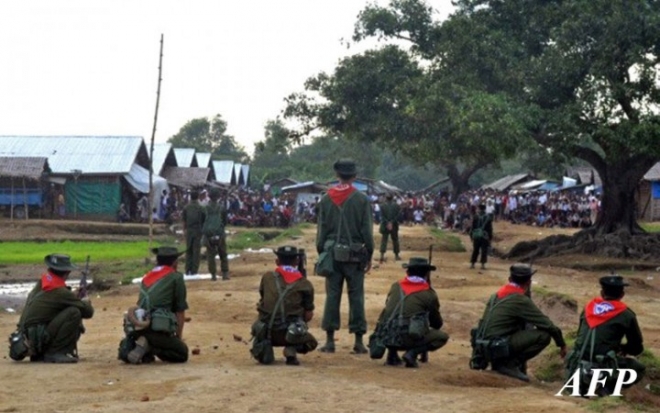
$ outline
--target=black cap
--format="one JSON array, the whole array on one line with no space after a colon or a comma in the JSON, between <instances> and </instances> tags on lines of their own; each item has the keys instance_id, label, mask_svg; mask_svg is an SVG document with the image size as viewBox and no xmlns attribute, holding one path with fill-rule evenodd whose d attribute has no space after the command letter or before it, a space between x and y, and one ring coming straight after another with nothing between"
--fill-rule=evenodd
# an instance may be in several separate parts
<instances>
[{"instance_id":1,"label":"black cap","mask_svg":"<svg viewBox=\"0 0 660 413\"><path fill-rule=\"evenodd\" d=\"M282 246L278 248L273 252L279 257L289 257L298 256L299 252L297 248L293 246Z\"/></svg>"},{"instance_id":2,"label":"black cap","mask_svg":"<svg viewBox=\"0 0 660 413\"><path fill-rule=\"evenodd\" d=\"M517 263L510 266L510 275L514 277L521 278L528 278L535 274L537 270L533 270L531 266L527 264L521 263Z\"/></svg>"},{"instance_id":3,"label":"black cap","mask_svg":"<svg viewBox=\"0 0 660 413\"><path fill-rule=\"evenodd\" d=\"M437 267L430 265L428 260L424 258L417 257L409 258L409 262L402 264L402 267L408 269L422 269L426 270L435 271Z\"/></svg>"},{"instance_id":4,"label":"black cap","mask_svg":"<svg viewBox=\"0 0 660 413\"><path fill-rule=\"evenodd\" d=\"M152 253L159 257L177 257L182 255L186 252L185 251L179 252L177 248L176 247L168 246L163 246L159 247L150 249Z\"/></svg>"},{"instance_id":5,"label":"black cap","mask_svg":"<svg viewBox=\"0 0 660 413\"><path fill-rule=\"evenodd\" d=\"M341 175L357 175L357 169L356 164L353 160L349 159L340 159L335 162L333 166L335 172Z\"/></svg>"},{"instance_id":6,"label":"black cap","mask_svg":"<svg viewBox=\"0 0 660 413\"><path fill-rule=\"evenodd\" d=\"M57 254L56 253L45 256L44 261L48 268L58 271L72 271L78 268L78 267L72 264L71 260L69 255L61 254Z\"/></svg>"},{"instance_id":7,"label":"black cap","mask_svg":"<svg viewBox=\"0 0 660 413\"><path fill-rule=\"evenodd\" d=\"M600 285L604 288L622 288L631 285L624 282L623 277L616 275L608 275L610 276L601 277L599 280Z\"/></svg>"}]
</instances>

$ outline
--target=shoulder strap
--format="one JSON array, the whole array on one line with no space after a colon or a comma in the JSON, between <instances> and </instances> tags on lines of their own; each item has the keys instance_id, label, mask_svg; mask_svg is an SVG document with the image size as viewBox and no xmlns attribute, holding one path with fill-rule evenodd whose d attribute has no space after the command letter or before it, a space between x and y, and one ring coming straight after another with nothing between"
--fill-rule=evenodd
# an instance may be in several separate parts
<instances>
[{"instance_id":1,"label":"shoulder strap","mask_svg":"<svg viewBox=\"0 0 660 413\"><path fill-rule=\"evenodd\" d=\"M349 244L353 243L350 237L350 231L347 223L344 219L344 210L343 205L338 206L339 212L340 210L339 227L336 236L335 243L339 243L342 231L342 228L344 228L349 238ZM348 197L344 202L347 202L359 191L355 190Z\"/></svg>"},{"instance_id":2,"label":"shoulder strap","mask_svg":"<svg viewBox=\"0 0 660 413\"><path fill-rule=\"evenodd\" d=\"M146 289L142 283L140 283L140 291L142 294L143 298L138 305L141 308L143 308L148 311L151 311L151 304L149 299L149 295L148 293L152 291L161 281L169 276L173 272L171 272L155 282L152 286ZM142 306L146 304L146 308Z\"/></svg>"},{"instance_id":3,"label":"shoulder strap","mask_svg":"<svg viewBox=\"0 0 660 413\"><path fill-rule=\"evenodd\" d=\"M509 299L514 295L509 295L500 300L495 302L497 294L492 294L488 302L488 310L486 316L481 325L477 333L477 339L483 339L484 334L490 320L493 311L495 307Z\"/></svg>"},{"instance_id":4,"label":"shoulder strap","mask_svg":"<svg viewBox=\"0 0 660 413\"><path fill-rule=\"evenodd\" d=\"M387 321L387 323L391 322L394 318L394 317L398 315L399 319L403 317L403 304L405 300L406 297L403 291L399 285L400 292L399 301L393 310L390 316Z\"/></svg>"},{"instance_id":5,"label":"shoulder strap","mask_svg":"<svg viewBox=\"0 0 660 413\"><path fill-rule=\"evenodd\" d=\"M276 316L278 312L281 314L281 319L282 323L286 323L286 315L284 311L283 301L286 296L293 288L297 282L294 282L288 285L283 289L280 282L280 276L278 273L274 273L275 275L275 281L276 287L278 291L278 299L275 305L275 307L271 315L268 326L268 338L271 339L271 332L274 322Z\"/></svg>"},{"instance_id":6,"label":"shoulder strap","mask_svg":"<svg viewBox=\"0 0 660 413\"><path fill-rule=\"evenodd\" d=\"M582 360L588 344L590 345L589 361L593 362L595 344L596 328L589 328L587 335L583 344L580 351L578 360Z\"/></svg>"}]
</instances>

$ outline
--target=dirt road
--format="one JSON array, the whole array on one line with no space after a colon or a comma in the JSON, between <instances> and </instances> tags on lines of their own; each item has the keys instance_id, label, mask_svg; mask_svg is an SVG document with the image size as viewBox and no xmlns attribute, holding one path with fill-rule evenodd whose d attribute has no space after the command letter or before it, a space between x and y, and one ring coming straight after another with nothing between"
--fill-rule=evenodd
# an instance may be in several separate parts
<instances>
[{"instance_id":1,"label":"dirt road","mask_svg":"<svg viewBox=\"0 0 660 413\"><path fill-rule=\"evenodd\" d=\"M364 355L351 355L352 338L346 330L347 298L343 298L342 320L344 327L337 335L337 354L314 352L301 357L302 366L296 367L284 366L280 349L276 349L277 363L272 366L258 366L248 353L249 328L256 315L255 305L260 274L274 266L274 255L244 253L231 264L232 280L224 282L196 281L188 283L189 316L193 320L185 326L184 337L191 349L199 348L200 352L183 365L170 365L159 362L142 366L125 365L116 359L117 345L122 336L122 313L137 298L137 286L118 287L93 297L96 315L86 323L87 331L78 345L82 361L76 365L51 365L12 362L5 355L1 363L0 412L284 412L483 412L567 412L586 411L591 402L581 399L553 396L561 387L561 383L542 383L535 379L527 384L491 373L469 370L469 329L477 322L488 296L506 281L509 262L493 259L485 271L469 270L468 253L436 253L434 259L438 269L433 276L433 284L440 298L445 327L451 339L445 347L430 355L430 362L418 369L388 368ZM625 274L637 278L624 300L637 312L645 337L645 345L660 353L660 330L656 320L660 309L658 277L647 273ZM533 286L573 296L581 308L598 291L598 274L553 267L540 267ZM390 284L404 275L400 265L391 260L369 272L366 283L367 318L371 330L383 305ZM537 229L497 223L495 228L500 249L513 244L516 240L549 235L549 229L539 235ZM421 244L412 240L429 235L427 227L403 227L402 232L402 258L426 255ZM567 332L576 329L578 313L566 307L544 303L545 308ZM323 278L309 276L316 289L316 315L311 324L311 331L321 342L324 336L319 326L325 296ZM16 314L0 313L0 330L6 337L19 319ZM303 237L288 243L313 251L314 229L307 229ZM628 405L616 403L613 411L633 411ZM657 400L640 392L651 393L639 388L636 395L652 402ZM539 361L533 360L529 367L532 377Z\"/></svg>"}]
</instances>

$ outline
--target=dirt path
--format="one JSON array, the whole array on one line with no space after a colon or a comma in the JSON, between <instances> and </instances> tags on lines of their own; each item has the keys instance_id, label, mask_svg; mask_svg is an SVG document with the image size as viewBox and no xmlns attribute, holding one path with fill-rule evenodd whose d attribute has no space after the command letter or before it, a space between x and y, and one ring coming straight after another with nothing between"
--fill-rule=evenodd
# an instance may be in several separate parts
<instances>
[{"instance_id":1,"label":"dirt path","mask_svg":"<svg viewBox=\"0 0 660 413\"><path fill-rule=\"evenodd\" d=\"M185 326L184 337L190 347L201 350L184 365L169 365L159 362L146 366L124 365L116 359L118 341L122 336L121 320L124 309L133 304L137 296L137 286L117 288L94 297L95 317L86 323L87 329L79 344L82 362L72 366L49 365L12 362L5 357L1 363L3 384L0 388L0 412L148 412L161 411L184 412L394 412L568 412L585 411L589 401L554 395L562 385L536 381L526 384L488 372L469 371L469 330L478 320L487 297L506 280L509 263L493 259L486 271L468 270L468 253L435 253L434 261L438 268L433 277L433 284L440 298L446 330L451 338L447 346L431 355L429 363L418 369L388 368L368 357L349 354L353 339L346 330L347 300L342 298L344 329L338 332L337 354L314 352L301 357L302 367L288 367L282 363L281 349L276 349L277 365L258 366L248 354L249 327L256 315L255 306L260 275L274 265L272 255L243 253L240 259L231 262L232 280L227 282L193 281L188 284L191 323ZM637 279L626 297L626 302L637 312L648 346L656 352L660 351L660 333L656 321L660 306L657 280L647 280L648 273L629 274ZM534 286L571 295L580 307L597 292L597 274L552 267L540 267ZM369 272L366 283L366 305L369 328L373 329L390 284L404 275L399 263L389 261ZM538 235L529 227L512 226L497 223L499 246ZM401 244L412 246L419 251L403 250L402 258L426 254L426 249L411 239L429 236L425 227L403 227ZM320 319L325 297L322 277L309 276L316 289L316 315L311 324L311 331L321 341ZM555 313L565 331L576 329L578 315L560 307ZM0 331L8 335L19 318L16 314L0 313ZM314 229L308 229L302 238L289 242L313 252ZM534 360L530 365L532 376L537 364Z\"/></svg>"}]
</instances>

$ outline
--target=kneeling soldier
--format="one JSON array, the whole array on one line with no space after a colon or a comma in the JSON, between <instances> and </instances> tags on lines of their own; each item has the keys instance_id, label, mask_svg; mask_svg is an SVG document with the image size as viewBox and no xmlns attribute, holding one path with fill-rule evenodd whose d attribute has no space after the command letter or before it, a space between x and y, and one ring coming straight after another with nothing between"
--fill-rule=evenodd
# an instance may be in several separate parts
<instances>
[{"instance_id":1,"label":"kneeling soldier","mask_svg":"<svg viewBox=\"0 0 660 413\"><path fill-rule=\"evenodd\" d=\"M183 254L177 251L176 247L159 247L151 250L156 255L157 266L144 276L141 283L138 304L138 308L132 307L125 318L124 325L126 336L120 343L119 354L119 359L132 364L138 364L154 361L154 356L166 362L186 362L188 358L188 346L181 340L185 321L185 312L188 308L186 297L187 293L186 287L182 273L177 271L178 257ZM149 321L143 324L145 320Z\"/></svg>"},{"instance_id":2,"label":"kneeling soldier","mask_svg":"<svg viewBox=\"0 0 660 413\"><path fill-rule=\"evenodd\" d=\"M65 282L71 271L78 268L72 264L68 255L60 254L52 254L45 257L44 261L48 268L47 272L42 276L28 296L27 301L19 322L19 329L27 339L29 343L30 361L41 361L55 363L74 363L78 362L77 342L84 329L82 325L82 319L89 319L93 317L94 310L88 298L79 298L66 286Z\"/></svg>"},{"instance_id":3,"label":"kneeling soldier","mask_svg":"<svg viewBox=\"0 0 660 413\"><path fill-rule=\"evenodd\" d=\"M306 323L312 319L314 307L314 290L311 282L304 277L298 268L300 253L294 246L284 246L275 250L277 269L263 275L259 286L260 300L257 307L259 313L259 317L252 327L254 343L251 353L261 364L269 364L273 362L272 346L283 346L287 365L299 365L297 353L304 354L315 349L318 344L316 339L308 332Z\"/></svg>"},{"instance_id":4,"label":"kneeling soldier","mask_svg":"<svg viewBox=\"0 0 660 413\"><path fill-rule=\"evenodd\" d=\"M388 352L386 364L395 366L403 363L397 354L397 350L404 350L403 360L407 367L417 367L417 357L429 351L434 351L444 346L450 337L440 329L443 324L438 297L436 293L429 284L430 273L437 268L423 258L411 258L407 264L402 264L407 271L406 277L392 285L387 297L386 305L379 318L375 334L382 334L382 342L387 348Z\"/></svg>"}]
</instances>

